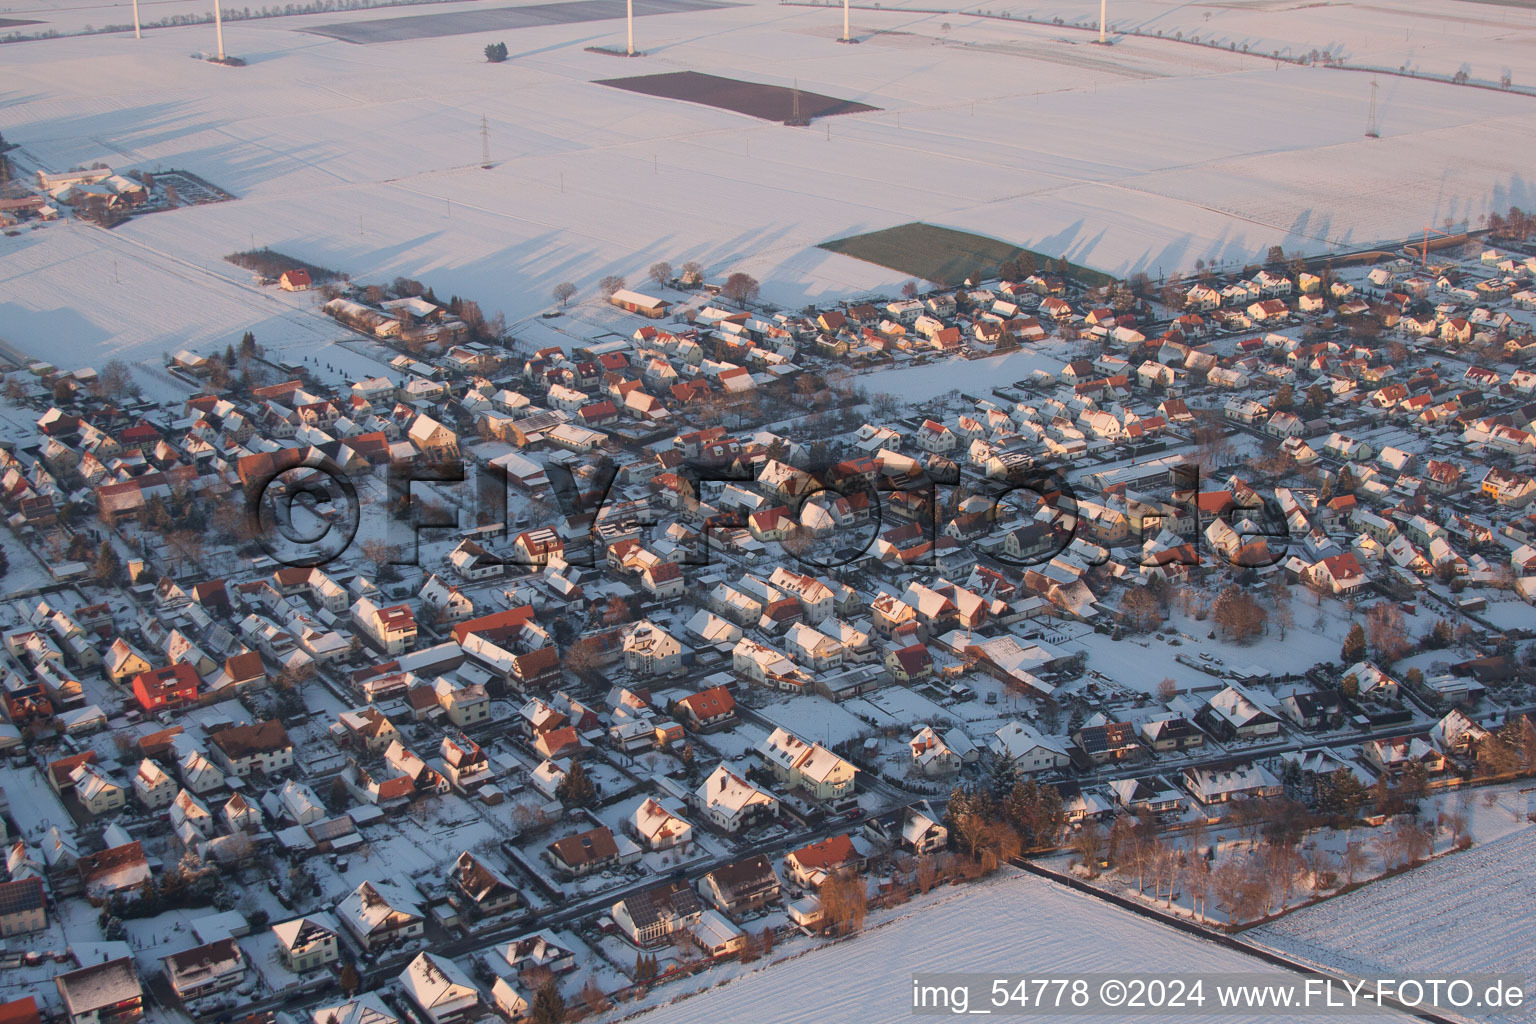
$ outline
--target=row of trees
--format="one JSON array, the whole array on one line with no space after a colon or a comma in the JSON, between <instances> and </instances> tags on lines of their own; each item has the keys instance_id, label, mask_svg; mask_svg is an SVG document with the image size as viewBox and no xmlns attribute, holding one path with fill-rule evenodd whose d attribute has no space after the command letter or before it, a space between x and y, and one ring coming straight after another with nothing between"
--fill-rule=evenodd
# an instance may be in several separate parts
<instances>
[{"instance_id":1,"label":"row of trees","mask_svg":"<svg viewBox=\"0 0 1536 1024\"><path fill-rule=\"evenodd\" d=\"M1066 814L1059 792L1053 787L1040 785L1033 777L1021 779L1009 758L993 755L987 760L984 786L957 788L951 792L946 812L946 824L957 849L989 868L1018 856L1024 851L1053 847L1058 843L1066 825Z\"/></svg>"},{"instance_id":2,"label":"row of trees","mask_svg":"<svg viewBox=\"0 0 1536 1024\"><path fill-rule=\"evenodd\" d=\"M1163 577L1153 577L1146 585L1132 586L1123 592L1119 606L1122 624L1135 632L1153 632L1161 627L1171 607L1178 602L1184 612L1199 620L1211 617L1224 636L1239 642L1248 642L1267 632L1271 625L1279 629L1282 640L1294 623L1290 586L1277 574L1262 589L1263 604L1255 591L1237 582L1227 584L1207 606L1202 591L1192 586L1175 586Z\"/></svg>"},{"instance_id":3,"label":"row of trees","mask_svg":"<svg viewBox=\"0 0 1536 1024\"><path fill-rule=\"evenodd\" d=\"M1446 649L1459 640L1456 628L1445 618L1438 619L1427 633L1416 639L1409 634L1400 605L1390 601L1380 601L1366 609L1363 621L1352 624L1341 646L1340 657L1345 666L1356 664L1370 656L1383 665L1388 666L1417 649L1428 651Z\"/></svg>"},{"instance_id":4,"label":"row of trees","mask_svg":"<svg viewBox=\"0 0 1536 1024\"><path fill-rule=\"evenodd\" d=\"M1493 213L1487 217L1487 227L1491 237L1522 241L1530 236L1536 229L1536 218L1519 207L1513 205L1506 214Z\"/></svg>"},{"instance_id":5,"label":"row of trees","mask_svg":"<svg viewBox=\"0 0 1536 1024\"><path fill-rule=\"evenodd\" d=\"M760 286L755 278L743 272L735 272L728 276L721 288L722 296L738 305L744 305L757 299L760 293ZM663 287L672 283L674 267L668 261L657 261L648 268L648 277L655 285ZM703 267L693 260L682 264L681 273L677 280L684 287L695 287L702 282ZM606 301L615 293L627 287L626 279L619 275L606 275L598 281L598 291ZM553 286L552 296L561 307L567 306L579 292L574 282L564 281Z\"/></svg>"},{"instance_id":6,"label":"row of trees","mask_svg":"<svg viewBox=\"0 0 1536 1024\"><path fill-rule=\"evenodd\" d=\"M1091 878L1107 866L1143 895L1147 890L1170 907L1176 891L1184 892L1194 913L1208 917L1212 907L1223 911L1230 926L1285 911L1298 896L1355 885L1371 865L1373 852L1386 871L1421 862L1433 853L1437 824L1404 815L1374 833L1369 842L1351 837L1337 854L1318 842L1301 842L1312 822L1292 800L1241 808L1244 818L1240 832L1250 839L1261 833L1263 838L1245 851L1229 851L1220 857L1205 847L1205 825L1196 822L1177 842L1165 838L1150 815L1117 817L1107 833L1096 823L1088 823L1073 837L1073 847ZM1442 816L1438 824L1450 831L1456 845L1465 845L1465 816L1454 813Z\"/></svg>"}]
</instances>

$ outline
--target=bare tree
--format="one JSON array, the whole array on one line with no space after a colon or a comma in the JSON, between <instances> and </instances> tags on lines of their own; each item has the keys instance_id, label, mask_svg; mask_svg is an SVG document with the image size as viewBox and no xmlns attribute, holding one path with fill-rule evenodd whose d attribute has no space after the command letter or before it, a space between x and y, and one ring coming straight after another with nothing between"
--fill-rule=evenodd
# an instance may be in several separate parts
<instances>
[{"instance_id":1,"label":"bare tree","mask_svg":"<svg viewBox=\"0 0 1536 1024\"><path fill-rule=\"evenodd\" d=\"M1381 601L1367 609L1365 617L1365 628L1369 646L1380 660L1388 664L1395 661L1403 655L1411 645L1400 606L1394 602Z\"/></svg>"},{"instance_id":2,"label":"bare tree","mask_svg":"<svg viewBox=\"0 0 1536 1024\"><path fill-rule=\"evenodd\" d=\"M956 846L972 858L978 856L986 841L988 822L980 815L970 811L965 811L952 816L952 833Z\"/></svg>"},{"instance_id":3,"label":"bare tree","mask_svg":"<svg viewBox=\"0 0 1536 1024\"><path fill-rule=\"evenodd\" d=\"M1101 827L1095 821L1086 821L1073 837L1072 846L1075 852L1081 857L1089 877L1096 877L1100 872L1101 855L1104 845L1104 839Z\"/></svg>"},{"instance_id":4,"label":"bare tree","mask_svg":"<svg viewBox=\"0 0 1536 1024\"><path fill-rule=\"evenodd\" d=\"M1257 865L1257 869L1263 872L1270 880L1273 891L1279 891L1282 911L1287 909L1297 881L1304 866L1304 862L1297 847L1289 841L1267 845L1261 864Z\"/></svg>"},{"instance_id":5,"label":"bare tree","mask_svg":"<svg viewBox=\"0 0 1536 1024\"><path fill-rule=\"evenodd\" d=\"M1240 916L1245 919L1260 916L1267 917L1272 912L1275 895L1278 888L1277 880L1268 872L1264 858L1251 856L1244 861L1239 897Z\"/></svg>"},{"instance_id":6,"label":"bare tree","mask_svg":"<svg viewBox=\"0 0 1536 1024\"><path fill-rule=\"evenodd\" d=\"M571 298L576 294L577 290L575 284L568 282L562 282L555 285L552 291L553 296L562 307L568 304Z\"/></svg>"},{"instance_id":7,"label":"bare tree","mask_svg":"<svg viewBox=\"0 0 1536 1024\"><path fill-rule=\"evenodd\" d=\"M600 675L602 664L602 655L601 644L592 638L585 637L577 640L566 648L564 655L564 667L580 679L590 682Z\"/></svg>"},{"instance_id":8,"label":"bare tree","mask_svg":"<svg viewBox=\"0 0 1536 1024\"><path fill-rule=\"evenodd\" d=\"M820 891L822 909L829 924L839 935L850 935L861 931L867 910L867 888L864 876L857 872L843 872L824 882Z\"/></svg>"},{"instance_id":9,"label":"bare tree","mask_svg":"<svg viewBox=\"0 0 1536 1024\"><path fill-rule=\"evenodd\" d=\"M1324 847L1319 844L1313 844L1305 854L1306 867L1311 879L1311 885L1314 892L1321 892L1337 885L1338 858Z\"/></svg>"},{"instance_id":10,"label":"bare tree","mask_svg":"<svg viewBox=\"0 0 1536 1024\"><path fill-rule=\"evenodd\" d=\"M650 266L648 272L652 281L659 286L665 286L671 278L673 269L671 263L664 261L657 261Z\"/></svg>"},{"instance_id":11,"label":"bare tree","mask_svg":"<svg viewBox=\"0 0 1536 1024\"><path fill-rule=\"evenodd\" d=\"M939 882L938 863L935 858L924 854L918 858L916 869L916 884L920 893L926 894Z\"/></svg>"},{"instance_id":12,"label":"bare tree","mask_svg":"<svg viewBox=\"0 0 1536 1024\"><path fill-rule=\"evenodd\" d=\"M1212 617L1225 635L1240 642L1246 642L1261 633L1267 618L1267 612L1247 591L1234 583L1222 589L1212 606Z\"/></svg>"},{"instance_id":13,"label":"bare tree","mask_svg":"<svg viewBox=\"0 0 1536 1024\"><path fill-rule=\"evenodd\" d=\"M1228 801L1226 817L1237 829L1242 838L1252 838L1262 823L1262 813L1256 801L1239 797Z\"/></svg>"},{"instance_id":14,"label":"bare tree","mask_svg":"<svg viewBox=\"0 0 1536 1024\"><path fill-rule=\"evenodd\" d=\"M760 288L756 279L743 272L735 272L728 277L721 291L724 296L738 305L744 305L758 296Z\"/></svg>"},{"instance_id":15,"label":"bare tree","mask_svg":"<svg viewBox=\"0 0 1536 1024\"><path fill-rule=\"evenodd\" d=\"M1181 874L1184 885L1189 894L1192 910L1203 918L1207 911L1206 901L1211 881L1211 870L1208 861L1192 848L1182 863Z\"/></svg>"},{"instance_id":16,"label":"bare tree","mask_svg":"<svg viewBox=\"0 0 1536 1024\"><path fill-rule=\"evenodd\" d=\"M1358 875L1368 866L1369 859L1362 841L1352 839L1347 841L1340 860L1341 866L1344 873L1346 885L1353 885Z\"/></svg>"},{"instance_id":17,"label":"bare tree","mask_svg":"<svg viewBox=\"0 0 1536 1024\"><path fill-rule=\"evenodd\" d=\"M166 535L166 545L176 558L179 572L189 562L200 567L203 550L203 533L189 529L177 529Z\"/></svg>"},{"instance_id":18,"label":"bare tree","mask_svg":"<svg viewBox=\"0 0 1536 1024\"><path fill-rule=\"evenodd\" d=\"M1439 822L1450 832L1452 845L1459 846L1462 836L1466 834L1467 826L1467 818L1465 813L1459 809L1453 809L1440 813Z\"/></svg>"},{"instance_id":19,"label":"bare tree","mask_svg":"<svg viewBox=\"0 0 1536 1024\"><path fill-rule=\"evenodd\" d=\"M1165 901L1165 906L1170 907L1179 874L1179 859L1177 850L1160 841L1154 840L1151 845L1151 870L1153 881L1154 897L1162 895Z\"/></svg>"},{"instance_id":20,"label":"bare tree","mask_svg":"<svg viewBox=\"0 0 1536 1024\"><path fill-rule=\"evenodd\" d=\"M1022 852L1022 842L1017 831L1004 822L990 822L983 833L981 846L979 851L982 867L987 872L994 871L999 865L1019 857Z\"/></svg>"},{"instance_id":21,"label":"bare tree","mask_svg":"<svg viewBox=\"0 0 1536 1024\"><path fill-rule=\"evenodd\" d=\"M1190 821L1184 831L1184 840L1191 855L1200 855L1202 850L1205 846L1208 835L1206 823L1202 813Z\"/></svg>"},{"instance_id":22,"label":"bare tree","mask_svg":"<svg viewBox=\"0 0 1536 1024\"><path fill-rule=\"evenodd\" d=\"M1197 446L1197 456L1203 469L1209 472L1222 468L1228 461L1231 455L1232 443L1227 427L1215 414L1211 414L1202 425L1196 427L1193 436Z\"/></svg>"},{"instance_id":23,"label":"bare tree","mask_svg":"<svg viewBox=\"0 0 1536 1024\"><path fill-rule=\"evenodd\" d=\"M1131 847L1135 837L1135 820L1128 815L1122 813L1115 818L1110 827L1108 838L1107 859L1118 868L1121 862L1131 855Z\"/></svg>"},{"instance_id":24,"label":"bare tree","mask_svg":"<svg viewBox=\"0 0 1536 1024\"><path fill-rule=\"evenodd\" d=\"M1218 906L1227 912L1229 926L1238 923L1242 910L1242 897L1245 880L1245 873L1242 865L1236 858L1227 857L1209 873L1209 889L1215 896Z\"/></svg>"},{"instance_id":25,"label":"bare tree","mask_svg":"<svg viewBox=\"0 0 1536 1024\"><path fill-rule=\"evenodd\" d=\"M95 394L99 397L107 399L121 398L126 392L133 379L129 366L121 360L114 359L107 362L99 373L93 387Z\"/></svg>"},{"instance_id":26,"label":"bare tree","mask_svg":"<svg viewBox=\"0 0 1536 1024\"><path fill-rule=\"evenodd\" d=\"M1147 586L1132 586L1123 592L1119 605L1120 612L1128 626L1135 631L1145 633L1159 628L1163 621L1163 611L1157 598Z\"/></svg>"},{"instance_id":27,"label":"bare tree","mask_svg":"<svg viewBox=\"0 0 1536 1024\"><path fill-rule=\"evenodd\" d=\"M359 549L365 559L373 565L376 574L382 571L384 567L393 564L399 557L401 553L399 547L379 539L369 539L364 541L359 545Z\"/></svg>"},{"instance_id":28,"label":"bare tree","mask_svg":"<svg viewBox=\"0 0 1536 1024\"><path fill-rule=\"evenodd\" d=\"M1295 625L1294 614L1290 603L1288 587L1285 591L1287 596L1283 603L1275 604L1271 612L1271 619L1279 629L1281 641L1285 639L1289 628Z\"/></svg>"},{"instance_id":29,"label":"bare tree","mask_svg":"<svg viewBox=\"0 0 1536 1024\"><path fill-rule=\"evenodd\" d=\"M1372 844L1386 869L1390 870L1398 866L1404 856L1404 847L1402 830L1400 826L1381 829L1373 839Z\"/></svg>"},{"instance_id":30,"label":"bare tree","mask_svg":"<svg viewBox=\"0 0 1536 1024\"><path fill-rule=\"evenodd\" d=\"M1123 844L1123 852L1116 862L1116 869L1122 876L1135 879L1138 893L1144 893L1148 876L1153 873L1157 844L1155 838L1146 835L1139 829L1135 829Z\"/></svg>"},{"instance_id":31,"label":"bare tree","mask_svg":"<svg viewBox=\"0 0 1536 1024\"><path fill-rule=\"evenodd\" d=\"M1402 823L1399 828L1402 834L1401 844L1404 855L1411 864L1418 864L1433 853L1433 826L1423 822Z\"/></svg>"},{"instance_id":32,"label":"bare tree","mask_svg":"<svg viewBox=\"0 0 1536 1024\"><path fill-rule=\"evenodd\" d=\"M579 993L580 997L590 1013L600 1013L610 1008L611 1004L594 978L589 977Z\"/></svg>"},{"instance_id":33,"label":"bare tree","mask_svg":"<svg viewBox=\"0 0 1536 1024\"><path fill-rule=\"evenodd\" d=\"M626 281L622 276L614 275L609 275L602 278L597 285L604 298L609 298L616 292L626 287Z\"/></svg>"}]
</instances>

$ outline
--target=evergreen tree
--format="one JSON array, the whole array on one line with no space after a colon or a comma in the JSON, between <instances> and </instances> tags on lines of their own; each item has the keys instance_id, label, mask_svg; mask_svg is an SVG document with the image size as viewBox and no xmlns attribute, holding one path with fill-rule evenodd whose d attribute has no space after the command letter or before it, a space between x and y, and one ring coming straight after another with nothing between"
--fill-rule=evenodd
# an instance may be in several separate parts
<instances>
[{"instance_id":1,"label":"evergreen tree","mask_svg":"<svg viewBox=\"0 0 1536 1024\"><path fill-rule=\"evenodd\" d=\"M1012 758L1004 754L989 751L985 768L986 785L992 796L1001 800L1012 791L1019 778L1018 768Z\"/></svg>"},{"instance_id":2,"label":"evergreen tree","mask_svg":"<svg viewBox=\"0 0 1536 1024\"><path fill-rule=\"evenodd\" d=\"M115 580L121 571L121 562L119 557L109 541L103 540L100 545L97 552L94 569L96 578L104 582L109 582Z\"/></svg>"},{"instance_id":3,"label":"evergreen tree","mask_svg":"<svg viewBox=\"0 0 1536 1024\"><path fill-rule=\"evenodd\" d=\"M580 762L576 760L556 788L556 796L566 807L582 807L591 806L596 800L596 789Z\"/></svg>"},{"instance_id":4,"label":"evergreen tree","mask_svg":"<svg viewBox=\"0 0 1536 1024\"><path fill-rule=\"evenodd\" d=\"M538 990L533 1003L531 1018L535 1024L561 1024L565 1021L566 1009L564 1001L553 981L547 983Z\"/></svg>"},{"instance_id":5,"label":"evergreen tree","mask_svg":"<svg viewBox=\"0 0 1536 1024\"><path fill-rule=\"evenodd\" d=\"M1329 774L1320 777L1317 782L1317 804L1320 811L1331 814L1354 815L1367 799L1367 791L1354 772L1347 768L1341 768Z\"/></svg>"},{"instance_id":6,"label":"evergreen tree","mask_svg":"<svg viewBox=\"0 0 1536 1024\"><path fill-rule=\"evenodd\" d=\"M1359 622L1352 625L1343 643L1341 650L1341 661L1347 666L1356 664L1365 659L1367 647L1367 641L1365 631Z\"/></svg>"}]
</instances>

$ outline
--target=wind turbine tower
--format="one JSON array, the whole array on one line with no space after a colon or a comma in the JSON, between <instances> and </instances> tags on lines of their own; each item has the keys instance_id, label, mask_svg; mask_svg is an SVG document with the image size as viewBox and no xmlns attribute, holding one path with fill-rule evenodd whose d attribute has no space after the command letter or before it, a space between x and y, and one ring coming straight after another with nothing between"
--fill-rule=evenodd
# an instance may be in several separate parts
<instances>
[{"instance_id":1,"label":"wind turbine tower","mask_svg":"<svg viewBox=\"0 0 1536 1024\"><path fill-rule=\"evenodd\" d=\"M843 9L843 32L842 41L847 42L851 40L850 25L850 0L844 0Z\"/></svg>"},{"instance_id":2,"label":"wind turbine tower","mask_svg":"<svg viewBox=\"0 0 1536 1024\"><path fill-rule=\"evenodd\" d=\"M1101 10L1098 42L1101 45L1107 45L1107 0L1101 0Z\"/></svg>"},{"instance_id":3,"label":"wind turbine tower","mask_svg":"<svg viewBox=\"0 0 1536 1024\"><path fill-rule=\"evenodd\" d=\"M222 24L220 4L222 0L215 0L215 5L214 9L217 41L217 56L219 61L223 62L226 58L222 32Z\"/></svg>"},{"instance_id":4,"label":"wind turbine tower","mask_svg":"<svg viewBox=\"0 0 1536 1024\"><path fill-rule=\"evenodd\" d=\"M1380 138L1377 123L1377 96L1378 84L1374 76L1371 85L1371 97L1368 118L1367 130L1365 134L1367 138Z\"/></svg>"},{"instance_id":5,"label":"wind turbine tower","mask_svg":"<svg viewBox=\"0 0 1536 1024\"><path fill-rule=\"evenodd\" d=\"M633 25L633 0L627 0L626 4L627 10L627 56L633 57L635 55Z\"/></svg>"},{"instance_id":6,"label":"wind turbine tower","mask_svg":"<svg viewBox=\"0 0 1536 1024\"><path fill-rule=\"evenodd\" d=\"M133 0L133 5L132 3L135 34L135 39L142 39L138 4L138 0Z\"/></svg>"}]
</instances>

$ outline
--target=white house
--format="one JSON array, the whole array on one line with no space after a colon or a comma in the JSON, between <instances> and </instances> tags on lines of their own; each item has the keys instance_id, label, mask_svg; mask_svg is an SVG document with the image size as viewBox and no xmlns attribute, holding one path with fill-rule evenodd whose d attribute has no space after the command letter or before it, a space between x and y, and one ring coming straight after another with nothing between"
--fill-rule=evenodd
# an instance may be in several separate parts
<instances>
[{"instance_id":1,"label":"white house","mask_svg":"<svg viewBox=\"0 0 1536 1024\"><path fill-rule=\"evenodd\" d=\"M1011 722L996 731L987 746L996 754L1009 758L1020 771L1030 773L1064 767L1070 760L1066 745L1054 737L1046 737L1017 722Z\"/></svg>"}]
</instances>

